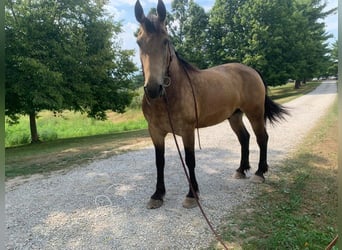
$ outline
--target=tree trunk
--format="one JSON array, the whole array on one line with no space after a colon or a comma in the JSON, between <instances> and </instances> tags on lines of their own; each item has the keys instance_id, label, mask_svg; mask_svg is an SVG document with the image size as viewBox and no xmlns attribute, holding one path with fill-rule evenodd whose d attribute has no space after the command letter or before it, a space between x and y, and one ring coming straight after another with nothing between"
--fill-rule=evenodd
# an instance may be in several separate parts
<instances>
[{"instance_id":1,"label":"tree trunk","mask_svg":"<svg viewBox=\"0 0 342 250\"><path fill-rule=\"evenodd\" d=\"M33 112L29 114L30 125L31 137L31 143L36 143L40 142L38 133L37 129L36 118L36 114L37 113Z\"/></svg>"},{"instance_id":2,"label":"tree trunk","mask_svg":"<svg viewBox=\"0 0 342 250\"><path fill-rule=\"evenodd\" d=\"M300 88L300 80L295 80L295 87L293 88L298 89Z\"/></svg>"}]
</instances>

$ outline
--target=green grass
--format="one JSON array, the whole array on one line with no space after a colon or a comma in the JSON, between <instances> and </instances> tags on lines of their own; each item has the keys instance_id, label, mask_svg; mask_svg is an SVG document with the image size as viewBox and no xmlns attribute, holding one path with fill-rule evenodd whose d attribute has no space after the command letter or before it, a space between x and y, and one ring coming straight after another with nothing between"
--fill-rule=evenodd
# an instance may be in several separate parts
<instances>
[{"instance_id":1,"label":"green grass","mask_svg":"<svg viewBox=\"0 0 342 250\"><path fill-rule=\"evenodd\" d=\"M104 135L100 135L65 139L59 139L54 141L8 148L6 150L6 178L11 178L19 176L28 176L34 174L48 174L53 171L66 169L67 170L74 166L80 166L98 159L105 158L136 148L149 142L149 136L147 130L139 130L135 131L131 131Z\"/></svg>"},{"instance_id":2,"label":"green grass","mask_svg":"<svg viewBox=\"0 0 342 250\"><path fill-rule=\"evenodd\" d=\"M275 100L279 103L283 103L288 102L294 99L306 94L310 92L322 83L320 82L308 82L307 84L301 85L302 86L298 89L294 89L294 84L295 83L291 82L284 85L273 87L269 87L268 89L268 93L271 98Z\"/></svg>"},{"instance_id":3,"label":"green grass","mask_svg":"<svg viewBox=\"0 0 342 250\"><path fill-rule=\"evenodd\" d=\"M37 121L38 132L41 140L46 142L64 138L69 138L89 136L114 133L144 129L148 126L140 110L130 110L125 114L117 114L109 113L109 119L105 121L96 120L78 112L74 112L66 111L60 114L54 115L53 112L44 111L39 113ZM28 116L20 116L19 124L11 125L5 124L5 146L7 147L21 145L30 143L30 135L29 120Z\"/></svg>"},{"instance_id":4,"label":"green grass","mask_svg":"<svg viewBox=\"0 0 342 250\"><path fill-rule=\"evenodd\" d=\"M235 209L236 212L227 218L224 228L224 240L235 249L245 249L250 250L265 249L324 249L334 238L337 234L337 150L338 144L336 136L337 130L337 101L326 116L309 135L303 144L299 146L297 152L290 158L280 163L277 167L278 171L275 176L271 175L265 184L256 187L256 197L247 204ZM337 249L336 245L333 249Z\"/></svg>"}]
</instances>

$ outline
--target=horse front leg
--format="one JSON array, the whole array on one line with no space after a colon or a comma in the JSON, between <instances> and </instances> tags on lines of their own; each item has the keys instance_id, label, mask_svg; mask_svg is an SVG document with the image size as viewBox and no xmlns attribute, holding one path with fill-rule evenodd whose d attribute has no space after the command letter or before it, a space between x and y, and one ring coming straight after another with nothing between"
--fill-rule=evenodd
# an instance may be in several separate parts
<instances>
[{"instance_id":1,"label":"horse front leg","mask_svg":"<svg viewBox=\"0 0 342 250\"><path fill-rule=\"evenodd\" d=\"M165 150L165 143L164 141L165 135L159 135L150 130L150 134L154 145L155 151L155 156L157 172L157 179L156 190L152 196L151 197L147 205L147 208L152 209L158 208L162 206L164 197L166 192L164 180L164 172L165 160L164 156Z\"/></svg>"},{"instance_id":2,"label":"horse front leg","mask_svg":"<svg viewBox=\"0 0 342 250\"><path fill-rule=\"evenodd\" d=\"M194 133L193 131L182 137L185 151L185 161L188 168L190 181L189 187L189 191L182 205L186 208L192 208L197 206L196 198L197 199L198 198L199 190L195 174L195 161L194 140Z\"/></svg>"}]
</instances>

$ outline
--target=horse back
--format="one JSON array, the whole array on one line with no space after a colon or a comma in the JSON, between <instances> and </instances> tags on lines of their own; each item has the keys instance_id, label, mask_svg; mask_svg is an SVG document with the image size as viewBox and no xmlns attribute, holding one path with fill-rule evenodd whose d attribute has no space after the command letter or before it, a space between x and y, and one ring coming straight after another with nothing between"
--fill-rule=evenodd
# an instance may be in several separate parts
<instances>
[{"instance_id":1,"label":"horse back","mask_svg":"<svg viewBox=\"0 0 342 250\"><path fill-rule=\"evenodd\" d=\"M213 125L222 121L230 117L236 110L240 110L246 113L257 111L263 113L266 91L265 86L258 72L252 68L242 64L236 63L229 63L202 70L199 74L197 78L196 88L198 89L198 104L200 112L201 127Z\"/></svg>"}]
</instances>

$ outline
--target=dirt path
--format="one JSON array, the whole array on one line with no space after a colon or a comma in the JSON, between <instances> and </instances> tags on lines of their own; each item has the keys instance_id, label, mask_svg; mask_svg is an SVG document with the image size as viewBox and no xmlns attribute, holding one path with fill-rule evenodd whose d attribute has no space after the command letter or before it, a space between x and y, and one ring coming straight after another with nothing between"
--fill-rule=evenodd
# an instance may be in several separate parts
<instances>
[{"instance_id":1,"label":"dirt path","mask_svg":"<svg viewBox=\"0 0 342 250\"><path fill-rule=\"evenodd\" d=\"M155 187L154 151L152 146L141 150L94 162L88 166L76 168L64 174L56 174L48 178L38 178L13 188L7 188L6 196L7 238L6 245L8 249L198 249L207 247L214 238L208 228L198 209L185 210L181 204L187 190L187 185L173 142L170 136L167 141L165 178L167 191L163 207L156 210L146 210L146 204ZM246 201L253 196L253 184L246 180L236 180L231 177L238 165L240 157L240 146L228 123L225 122L216 126L200 130L202 150L196 150L197 162L197 173L203 206L213 224L217 226L234 207ZM276 173L275 163L280 168L279 162L294 148L333 102L336 96L336 83L328 82L321 85L314 91L287 104L292 114L285 122L268 127L269 139L269 157L270 172ZM251 157L252 173L256 170L258 151L254 136L251 136Z\"/></svg>"}]
</instances>

